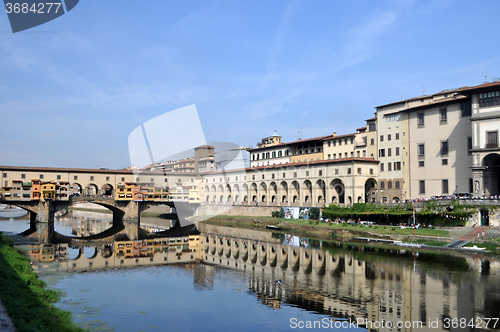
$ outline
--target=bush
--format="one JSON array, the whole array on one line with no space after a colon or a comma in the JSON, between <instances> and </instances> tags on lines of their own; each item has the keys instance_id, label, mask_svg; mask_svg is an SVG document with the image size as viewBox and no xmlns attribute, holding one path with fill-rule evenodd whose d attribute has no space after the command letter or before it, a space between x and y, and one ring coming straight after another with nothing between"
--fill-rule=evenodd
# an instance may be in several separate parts
<instances>
[{"instance_id":1,"label":"bush","mask_svg":"<svg viewBox=\"0 0 500 332\"><path fill-rule=\"evenodd\" d=\"M279 218L280 215L280 211L274 211L271 213L271 217L278 218Z\"/></svg>"}]
</instances>

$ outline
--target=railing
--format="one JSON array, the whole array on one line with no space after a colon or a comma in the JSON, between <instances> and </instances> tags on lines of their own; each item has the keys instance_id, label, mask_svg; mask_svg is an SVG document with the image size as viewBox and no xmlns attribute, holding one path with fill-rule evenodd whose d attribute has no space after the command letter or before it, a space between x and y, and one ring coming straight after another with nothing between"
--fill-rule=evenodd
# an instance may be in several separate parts
<instances>
[{"instance_id":1,"label":"railing","mask_svg":"<svg viewBox=\"0 0 500 332\"><path fill-rule=\"evenodd\" d=\"M488 143L486 144L486 148L496 148L498 147L498 143L496 142L494 143Z\"/></svg>"}]
</instances>

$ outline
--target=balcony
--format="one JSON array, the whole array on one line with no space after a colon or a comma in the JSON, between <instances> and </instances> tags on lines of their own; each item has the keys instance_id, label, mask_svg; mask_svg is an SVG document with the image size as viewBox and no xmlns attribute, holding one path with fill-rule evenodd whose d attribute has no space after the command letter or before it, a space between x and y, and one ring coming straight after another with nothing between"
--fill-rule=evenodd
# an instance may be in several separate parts
<instances>
[{"instance_id":1,"label":"balcony","mask_svg":"<svg viewBox=\"0 0 500 332\"><path fill-rule=\"evenodd\" d=\"M486 144L486 148L498 148L498 143L496 142L494 143L488 143Z\"/></svg>"}]
</instances>

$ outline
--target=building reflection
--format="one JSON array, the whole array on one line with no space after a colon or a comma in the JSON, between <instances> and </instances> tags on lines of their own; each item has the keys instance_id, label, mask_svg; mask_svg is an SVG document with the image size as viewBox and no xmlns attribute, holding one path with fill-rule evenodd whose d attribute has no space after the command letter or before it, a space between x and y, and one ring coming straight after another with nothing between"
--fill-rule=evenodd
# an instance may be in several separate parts
<instances>
[{"instance_id":1,"label":"building reflection","mask_svg":"<svg viewBox=\"0 0 500 332\"><path fill-rule=\"evenodd\" d=\"M294 306L336 318L364 322L358 326L377 331L404 331L446 329L443 325L446 318L478 322L485 317L500 317L500 263L479 257L455 256L443 253L421 252L392 249L382 249L357 245L340 245L321 243L318 249L300 245L294 246L227 236L202 234L200 243L205 263L246 272L248 280L248 288L262 304L277 310L284 305ZM450 326L448 330L473 331L471 326L454 328ZM379 327L378 322L392 322L394 327ZM395 326L400 321L401 327ZM500 321L496 327L500 329Z\"/></svg>"},{"instance_id":2,"label":"building reflection","mask_svg":"<svg viewBox=\"0 0 500 332\"><path fill-rule=\"evenodd\" d=\"M284 306L292 306L329 316L333 319L348 319L359 322L359 326L375 331L398 331L435 330L434 322L438 322L438 330L446 329L443 323L448 319L462 319L477 322L486 317L500 318L500 263L477 256L459 256L440 253L421 252L354 245L308 241L309 247L287 245L265 233L261 242L252 232L252 239L229 236L205 234L190 236L104 243L93 242L81 247L69 248L64 244L31 246L31 255L34 267L57 263L60 269L75 271L183 263L184 268L192 274L194 288L200 291L213 289L216 276L220 274L221 268L236 270L237 274L231 273L231 278L245 278L249 294L254 295L259 302L273 310L279 310ZM404 323L399 327L379 327L376 322ZM451 328L447 330L473 331L473 327L467 326L463 328ZM411 325L420 321L422 325Z\"/></svg>"}]
</instances>

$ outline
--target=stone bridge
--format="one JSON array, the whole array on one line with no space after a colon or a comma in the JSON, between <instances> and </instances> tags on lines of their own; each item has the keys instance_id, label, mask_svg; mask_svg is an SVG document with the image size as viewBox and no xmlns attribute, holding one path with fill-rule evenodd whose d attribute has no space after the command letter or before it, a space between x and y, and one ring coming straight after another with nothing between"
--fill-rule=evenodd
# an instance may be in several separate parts
<instances>
[{"instance_id":1,"label":"stone bridge","mask_svg":"<svg viewBox=\"0 0 500 332\"><path fill-rule=\"evenodd\" d=\"M7 204L19 207L28 211L30 216L30 228L21 234L24 236L34 238L46 243L60 242L73 242L95 240L105 240L112 241L118 239L138 239L143 237L147 234L140 228L140 213L153 206L160 205L169 205L176 212L166 215L179 223L187 224L186 218L194 214L199 204L175 202L133 201L118 201L112 198L104 197L81 197L73 196L67 201L50 200L42 201L0 201L3 204ZM54 217L56 212L67 208L76 203L93 203L105 207L113 212L113 226L109 229L101 233L87 237L77 238L70 237L59 234L54 231ZM158 237L165 234L159 233Z\"/></svg>"}]
</instances>

